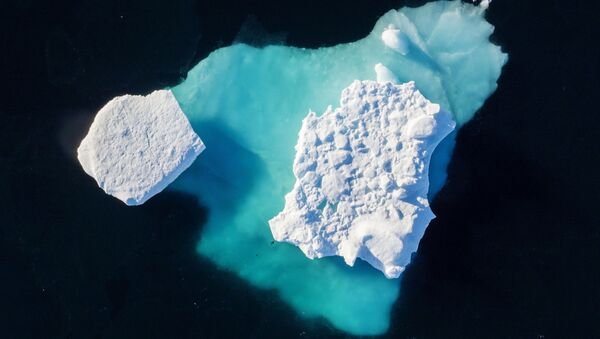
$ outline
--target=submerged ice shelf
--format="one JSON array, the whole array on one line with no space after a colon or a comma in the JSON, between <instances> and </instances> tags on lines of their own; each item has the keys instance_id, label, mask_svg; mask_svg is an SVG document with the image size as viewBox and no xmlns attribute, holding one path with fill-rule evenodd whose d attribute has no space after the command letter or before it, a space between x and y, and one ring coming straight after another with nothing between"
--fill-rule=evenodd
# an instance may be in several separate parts
<instances>
[{"instance_id":1,"label":"submerged ice shelf","mask_svg":"<svg viewBox=\"0 0 600 339\"><path fill-rule=\"evenodd\" d=\"M281 46L268 46L261 49L239 44L217 50L190 71L186 81L171 89L192 125L210 148L171 187L195 195L210 211L197 250L223 269L233 272L257 287L273 289L300 314L307 317L323 317L340 329L355 334L379 334L387 331L391 308L399 293L399 281L389 279L359 260L350 269L336 256L308 261L299 249L289 244L273 243L268 221L284 209L284 196L293 189L296 180L293 172L294 148L302 121L310 109L320 112L339 101L341 91L355 80L413 81L423 96L451 111L458 127L467 122L493 91L507 56L488 40L494 28L484 19L482 8L457 1L438 1L419 7L390 11L379 19L370 35L358 42L313 50ZM437 146L430 163L429 200L442 187L454 142L454 132ZM391 27L398 31L406 49L405 55L382 42L382 33ZM377 77L373 69L379 63Z\"/></svg>"},{"instance_id":2,"label":"submerged ice shelf","mask_svg":"<svg viewBox=\"0 0 600 339\"><path fill-rule=\"evenodd\" d=\"M94 178L100 187L108 194L114 196L128 205L140 205L165 188L185 170L206 147L193 130L188 120L181 110L171 91L159 90L145 96L136 96L128 95L116 97L106 104L97 114L86 136L82 141L78 149L78 159L85 172Z\"/></svg>"},{"instance_id":3,"label":"submerged ice shelf","mask_svg":"<svg viewBox=\"0 0 600 339\"><path fill-rule=\"evenodd\" d=\"M269 222L274 238L278 241L285 241L296 245L311 259L334 255L341 255L349 266L353 266L357 257L366 261L390 278L397 278L409 262L427 225L434 217L428 202L428 172L430 157L437 144L453 130L455 125L450 113L425 99L416 89L413 82L396 86L390 82L356 81L343 91L340 102L341 107L334 110L330 108L319 118L313 111L304 119L299 135L294 163L296 182L292 191L286 195L284 210Z\"/></svg>"}]
</instances>

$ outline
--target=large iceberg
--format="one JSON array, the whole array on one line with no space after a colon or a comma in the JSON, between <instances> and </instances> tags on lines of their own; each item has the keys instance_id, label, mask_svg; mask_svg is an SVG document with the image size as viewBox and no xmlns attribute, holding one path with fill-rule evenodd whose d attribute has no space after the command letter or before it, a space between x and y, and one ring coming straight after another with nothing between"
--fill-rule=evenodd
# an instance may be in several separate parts
<instances>
[{"instance_id":1,"label":"large iceberg","mask_svg":"<svg viewBox=\"0 0 600 339\"><path fill-rule=\"evenodd\" d=\"M146 96L123 95L109 101L97 114L88 132L78 148L78 159L85 172L95 179L101 189L129 205L140 205L165 188L185 170L205 148L203 142L193 130L185 115L181 110L171 91L167 90L158 90Z\"/></svg>"},{"instance_id":2,"label":"large iceberg","mask_svg":"<svg viewBox=\"0 0 600 339\"><path fill-rule=\"evenodd\" d=\"M299 135L294 163L295 184L292 191L285 196L285 209L269 222L274 238L279 241L286 241L298 246L311 259L334 255L341 255L349 266L353 266L357 256L366 261L390 278L397 278L409 262L426 227L434 216L427 200L429 160L437 144L453 130L455 125L450 113L425 99L416 89L413 82L400 85L370 81L356 81L349 87L343 90L340 102L341 107L335 110L329 108L321 117L312 112L304 119Z\"/></svg>"},{"instance_id":3,"label":"large iceberg","mask_svg":"<svg viewBox=\"0 0 600 339\"><path fill-rule=\"evenodd\" d=\"M353 334L370 335L384 333L389 325L390 310L399 293L399 280L389 279L359 259L351 269L335 256L310 261L293 245L274 242L267 222L284 208L284 196L293 189L296 180L293 169L298 132L308 111L323 112L333 103L339 102L340 92L355 80L376 80L375 64L400 83L412 81L424 96L451 112L458 127L468 121L496 88L496 82L508 56L488 40L494 29L485 19L483 8L458 1L437 1L421 7L392 10L380 18L370 35L356 42L327 48L309 49L280 46L253 47L243 44L218 49L192 69L183 83L171 89L195 129L210 148L171 187L194 195L210 211L197 248L199 253L213 261L221 269L232 272L257 287L275 290L282 299L304 317L323 317L336 327ZM446 176L445 171L453 149L455 131L438 145L431 159L429 171L429 201L442 186ZM408 48L405 56L382 42L382 34L389 28L401 31Z\"/></svg>"},{"instance_id":4,"label":"large iceberg","mask_svg":"<svg viewBox=\"0 0 600 339\"><path fill-rule=\"evenodd\" d=\"M336 327L353 334L370 335L384 333L389 325L390 310L399 293L399 283L358 260L352 269L334 256L310 261L293 245L274 242L267 222L284 208L284 196L293 189L296 180L292 168L298 132L308 111L324 112L329 105L338 101L341 91L355 80L376 80L373 66L380 64L399 82L413 81L423 95L450 111L459 127L470 119L496 87L496 82L508 56L488 40L494 29L485 19L483 8L458 1L438 1L421 7L392 10L379 19L370 35L357 42L313 50L281 46L258 48L240 44L216 50L192 69L185 81L171 89L192 125L210 147L204 152L202 161L195 162L171 187L194 195L210 210L197 250L221 268L233 272L257 287L273 289L300 314L306 317L324 317ZM431 158L429 199L443 186L446 167L452 152L455 134L452 133L439 144ZM405 56L382 42L382 34L389 28L401 31L408 48Z\"/></svg>"}]
</instances>

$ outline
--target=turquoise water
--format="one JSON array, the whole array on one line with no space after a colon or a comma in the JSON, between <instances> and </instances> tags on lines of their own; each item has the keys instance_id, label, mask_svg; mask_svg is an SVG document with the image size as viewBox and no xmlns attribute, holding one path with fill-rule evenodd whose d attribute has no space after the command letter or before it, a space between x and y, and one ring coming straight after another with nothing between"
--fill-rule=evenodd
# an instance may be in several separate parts
<instances>
[{"instance_id":1,"label":"turquoise water","mask_svg":"<svg viewBox=\"0 0 600 339\"><path fill-rule=\"evenodd\" d=\"M321 114L329 105L337 105L341 91L355 80L375 80L374 64L381 63L394 72L401 82L412 80L426 97L450 110L460 126L469 120L493 91L507 56L488 40L493 29L479 8L456 1L446 2L439 1L418 8L390 11L379 20L370 35L357 42L313 50L282 46L268 46L260 49L241 44L217 50L193 68L184 82L172 89L183 110L208 148L174 184L172 188L194 194L210 211L197 251L223 269L233 272L257 287L276 290L283 300L305 317L324 317L336 327L353 334L382 334L389 326L390 310L400 291L398 279L388 280L380 272L361 262L350 268L340 258L306 259L299 249L287 244L273 243L267 222L283 208L285 194L290 191L295 181L292 171L295 144L302 120L311 109ZM442 188L454 143L453 133L435 151L430 170L430 197ZM390 23L402 30L411 40L410 53L402 56L385 47L380 38L382 32Z\"/></svg>"}]
</instances>

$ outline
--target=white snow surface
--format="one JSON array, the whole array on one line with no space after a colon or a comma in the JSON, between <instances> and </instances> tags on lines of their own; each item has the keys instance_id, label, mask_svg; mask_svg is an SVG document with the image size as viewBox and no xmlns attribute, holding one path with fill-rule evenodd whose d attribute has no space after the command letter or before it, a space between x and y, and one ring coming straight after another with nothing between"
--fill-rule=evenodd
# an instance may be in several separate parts
<instances>
[{"instance_id":1,"label":"white snow surface","mask_svg":"<svg viewBox=\"0 0 600 339\"><path fill-rule=\"evenodd\" d=\"M340 107L333 110L330 106L321 117L311 111L304 120L299 135L293 169L296 181L292 191L285 196L285 209L268 222L275 240L296 244L310 259L336 255L342 256L348 265L353 266L357 257L362 258L390 278L398 277L410 260L427 225L434 217L427 201L429 160L436 145L456 127L450 113L430 102L415 88L414 82L396 85L390 82L356 81L342 92Z\"/></svg>"},{"instance_id":2,"label":"white snow surface","mask_svg":"<svg viewBox=\"0 0 600 339\"><path fill-rule=\"evenodd\" d=\"M403 55L407 55L409 51L409 40L408 36L391 24L388 28L383 31L381 38L385 45L395 51Z\"/></svg>"},{"instance_id":3,"label":"white snow surface","mask_svg":"<svg viewBox=\"0 0 600 339\"><path fill-rule=\"evenodd\" d=\"M389 69L379 62L378 64L376 64L374 68L376 73L377 82L383 83L387 82L398 83L398 80L396 75Z\"/></svg>"},{"instance_id":4,"label":"white snow surface","mask_svg":"<svg viewBox=\"0 0 600 339\"><path fill-rule=\"evenodd\" d=\"M119 199L128 205L140 205L164 189L172 182L187 168L205 148L203 142L193 130L190 124L170 90L158 90L146 96L125 95L113 98L97 114L86 136L82 141L78 149L78 159L85 172L94 178L98 184L106 193Z\"/></svg>"}]
</instances>

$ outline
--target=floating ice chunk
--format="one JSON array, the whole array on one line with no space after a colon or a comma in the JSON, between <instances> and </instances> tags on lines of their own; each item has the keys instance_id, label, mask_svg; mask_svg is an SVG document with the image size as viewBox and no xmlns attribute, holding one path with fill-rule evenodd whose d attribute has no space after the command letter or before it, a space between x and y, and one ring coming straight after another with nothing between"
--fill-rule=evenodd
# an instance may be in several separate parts
<instances>
[{"instance_id":1,"label":"floating ice chunk","mask_svg":"<svg viewBox=\"0 0 600 339\"><path fill-rule=\"evenodd\" d=\"M383 83L387 82L398 83L398 81L396 75L390 70L382 64L380 63L379 63L375 65L375 69L377 80L377 82Z\"/></svg>"},{"instance_id":2,"label":"floating ice chunk","mask_svg":"<svg viewBox=\"0 0 600 339\"><path fill-rule=\"evenodd\" d=\"M386 29L385 29L381 36L381 38L385 44L387 46L397 52L403 55L408 54L409 50L409 38L403 33L392 25L391 25Z\"/></svg>"},{"instance_id":3,"label":"floating ice chunk","mask_svg":"<svg viewBox=\"0 0 600 339\"><path fill-rule=\"evenodd\" d=\"M299 134L294 165L294 174L297 180L292 191L286 195L284 210L268 222L276 241L285 241L297 245L310 259L340 254L351 267L358 256L380 270L389 278L397 278L409 262L411 253L416 250L420 237L410 237L411 233L421 234L434 215L429 207L427 196L429 183L428 170L431 155L439 142L454 129L455 125L450 113L430 102L415 88L414 82L398 85L368 81L356 81L342 92L341 107L335 110L329 108L320 118L311 112L304 120ZM319 143L314 142L315 136L322 136Z\"/></svg>"},{"instance_id":4,"label":"floating ice chunk","mask_svg":"<svg viewBox=\"0 0 600 339\"><path fill-rule=\"evenodd\" d=\"M129 205L140 205L165 188L195 160L205 147L203 143L193 129L170 90L158 90L146 96L135 96L127 95L114 98L101 109L96 116L87 135L82 141L78 149L78 159L86 173L93 177L104 191Z\"/></svg>"}]
</instances>

